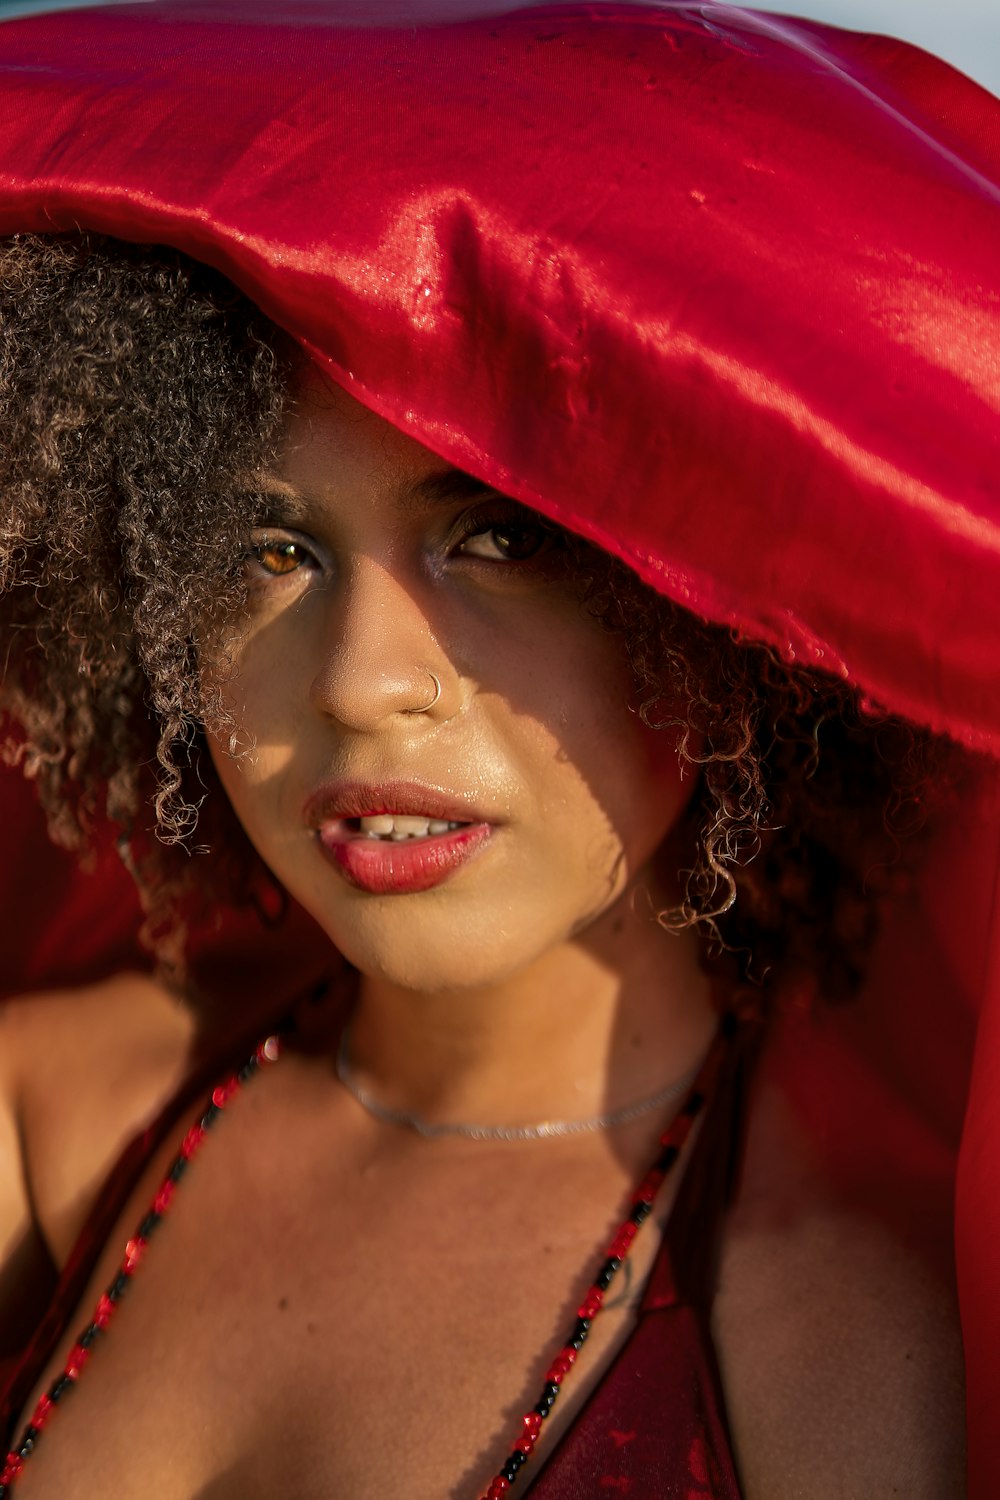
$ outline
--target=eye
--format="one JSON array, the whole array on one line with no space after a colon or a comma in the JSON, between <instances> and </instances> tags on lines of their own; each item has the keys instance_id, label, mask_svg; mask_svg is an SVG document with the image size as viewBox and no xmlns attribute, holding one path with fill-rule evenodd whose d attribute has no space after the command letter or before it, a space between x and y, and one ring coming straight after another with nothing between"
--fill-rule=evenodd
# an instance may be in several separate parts
<instances>
[{"instance_id":1,"label":"eye","mask_svg":"<svg viewBox=\"0 0 1000 1500\"><path fill-rule=\"evenodd\" d=\"M506 562L513 563L531 560L551 546L554 536L553 528L528 513L523 516L488 517L471 515L465 521L466 534L458 550L463 555L492 562Z\"/></svg>"},{"instance_id":2,"label":"eye","mask_svg":"<svg viewBox=\"0 0 1000 1500\"><path fill-rule=\"evenodd\" d=\"M251 542L247 559L269 577L284 577L298 571L314 561L312 555L304 545L291 539L265 535Z\"/></svg>"}]
</instances>

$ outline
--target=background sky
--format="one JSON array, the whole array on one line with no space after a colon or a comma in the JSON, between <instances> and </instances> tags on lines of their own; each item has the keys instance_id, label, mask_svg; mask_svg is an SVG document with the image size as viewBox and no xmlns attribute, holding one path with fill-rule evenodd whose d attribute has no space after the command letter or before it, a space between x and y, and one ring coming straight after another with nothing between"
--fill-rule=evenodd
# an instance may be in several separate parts
<instances>
[{"instance_id":1,"label":"background sky","mask_svg":"<svg viewBox=\"0 0 1000 1500\"><path fill-rule=\"evenodd\" d=\"M1000 0L768 0L763 5L750 2L747 8L800 15L857 30L879 32L909 40L944 58L1000 96ZM47 10L87 5L93 0L0 0L0 19ZM376 16L381 5L393 0L370 0L371 13ZM517 8L530 0L510 0L509 9ZM495 9L509 8L501 2Z\"/></svg>"},{"instance_id":2,"label":"background sky","mask_svg":"<svg viewBox=\"0 0 1000 1500\"><path fill-rule=\"evenodd\" d=\"M856 30L882 33L908 40L941 57L1000 96L1000 0L783 0L775 0L771 3L746 5L748 9L778 11L803 16Z\"/></svg>"}]
</instances>

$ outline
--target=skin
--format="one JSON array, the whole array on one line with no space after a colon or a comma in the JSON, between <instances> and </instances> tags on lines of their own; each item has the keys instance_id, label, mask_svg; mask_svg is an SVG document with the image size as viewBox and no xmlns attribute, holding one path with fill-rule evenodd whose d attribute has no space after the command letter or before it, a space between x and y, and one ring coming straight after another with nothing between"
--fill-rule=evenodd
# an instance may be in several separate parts
<instances>
[{"instance_id":1,"label":"skin","mask_svg":"<svg viewBox=\"0 0 1000 1500\"><path fill-rule=\"evenodd\" d=\"M222 783L261 854L359 971L351 1044L355 1070L379 1100L433 1119L503 1122L582 1117L641 1099L688 1070L708 1047L716 1016L694 933L667 935L651 915L676 897L677 824L691 790L668 734L648 730L628 707L631 685L622 645L583 616L557 562L509 502L457 493L417 502L417 487L448 475L441 460L314 376L298 398L275 475L273 520L255 537L250 608L239 629L219 620L202 649L233 716L211 746ZM495 1472L550 1353L664 1124L651 1116L622 1129L517 1148L465 1140L425 1141L370 1117L338 1083L331 1067L342 1016L333 1002L309 1015L313 1049L289 1056L237 1099L194 1171L100 1358L25 1471L17 1498L152 1493L160 1500L254 1500L275 1494L468 1500ZM746 1500L843 1500L897 1495L929 1500L961 1495L960 1361L947 1294L917 1254L832 1189L788 1106L779 1047L766 1053L755 1083L742 1184L725 1229L713 1329ZM59 1264L120 1145L178 1085L196 1042L192 1022L151 982L127 975L84 994L10 1005L0 1020L0 1181L9 1265L33 1234ZM315 788L337 774L363 780L405 777L476 797L495 827L488 846L439 888L379 897L355 889L322 857L302 809ZM671 1178L547 1428L543 1457L627 1335L677 1184ZM171 1139L147 1167L82 1301L91 1307L177 1146ZM812 1028L786 1052L822 1064L823 1035ZM427 711L429 672L441 679L441 698Z\"/></svg>"},{"instance_id":2,"label":"skin","mask_svg":"<svg viewBox=\"0 0 1000 1500\"><path fill-rule=\"evenodd\" d=\"M334 387L314 381L303 393L289 426L279 479L271 479L275 523L257 534L248 624L234 648L235 677L223 686L246 753L233 759L227 734L211 741L216 769L239 817L265 860L363 976L354 1035L355 1056L387 1098L436 1119L518 1120L595 1112L652 1092L704 1050L714 1022L693 934L671 942L649 918L668 897L651 861L689 799L694 778L681 776L672 736L649 729L628 707L632 685L622 642L588 622L542 531L520 533L524 560L510 560L490 524L524 525L525 513L489 491L470 498L414 500L419 484L448 474L448 466ZM334 775L364 782L408 778L475 800L494 825L488 848L442 885L420 894L377 896L357 889L329 867L302 815L306 798ZM424 713L430 672L443 684L439 702ZM627 1057L636 1028L650 1045L644 1058Z\"/></svg>"}]
</instances>

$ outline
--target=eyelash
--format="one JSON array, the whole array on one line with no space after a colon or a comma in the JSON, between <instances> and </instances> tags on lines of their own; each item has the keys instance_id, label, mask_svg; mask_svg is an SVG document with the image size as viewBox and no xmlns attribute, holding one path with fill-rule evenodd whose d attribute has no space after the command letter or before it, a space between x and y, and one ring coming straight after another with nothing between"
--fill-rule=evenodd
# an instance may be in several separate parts
<instances>
[{"instance_id":1,"label":"eyelash","mask_svg":"<svg viewBox=\"0 0 1000 1500\"><path fill-rule=\"evenodd\" d=\"M459 518L455 531L449 541L449 555L463 557L470 562L492 568L530 568L540 556L551 551L557 533L533 512L509 502L502 511L495 504L468 511ZM279 579L293 576L309 561L317 563L316 555L306 544L291 537L271 537L266 532L259 542L252 542L248 550L248 562L256 565L266 578ZM461 550L467 542L490 533L518 530L538 532L539 546L525 558L482 558ZM279 551L287 556L293 552L300 554L298 564L284 572L273 571L264 564L264 553Z\"/></svg>"},{"instance_id":2,"label":"eyelash","mask_svg":"<svg viewBox=\"0 0 1000 1500\"><path fill-rule=\"evenodd\" d=\"M252 542L248 550L247 557L248 563L256 565L266 577L277 579L291 576L299 571L301 564L284 572L273 571L265 566L263 558L265 553L282 551L289 552L293 550L301 554L302 561L310 559L316 561L314 554L304 544L288 538L273 537L266 535L258 542Z\"/></svg>"},{"instance_id":3,"label":"eyelash","mask_svg":"<svg viewBox=\"0 0 1000 1500\"><path fill-rule=\"evenodd\" d=\"M473 538L495 532L523 530L537 532L540 545L526 558L489 559L477 557L473 554L462 554L475 563L506 568L529 567L552 549L556 539L556 531L533 512L510 501L501 509L494 502L465 513L458 521L459 533L452 550L460 548Z\"/></svg>"}]
</instances>

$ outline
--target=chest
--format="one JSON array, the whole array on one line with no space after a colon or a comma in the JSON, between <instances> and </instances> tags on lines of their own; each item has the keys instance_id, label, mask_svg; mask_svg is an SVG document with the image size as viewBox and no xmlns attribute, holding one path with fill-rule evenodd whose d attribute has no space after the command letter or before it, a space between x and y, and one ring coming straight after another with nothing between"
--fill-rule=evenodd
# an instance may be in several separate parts
<instances>
[{"instance_id":1,"label":"chest","mask_svg":"<svg viewBox=\"0 0 1000 1500\"><path fill-rule=\"evenodd\" d=\"M301 1135L292 1149L275 1150L266 1107L253 1105L220 1126L185 1178L87 1371L63 1404L18 1484L18 1498L154 1492L158 1500L249 1500L285 1492L301 1497L472 1497L482 1494L521 1432L521 1415L538 1400L546 1368L565 1338L636 1178L631 1162L571 1149L560 1160L458 1152L432 1158L422 1142L401 1157L370 1136L332 1129L316 1141ZM518 1483L521 1492L629 1333L640 1286L658 1249L658 1225L648 1223L550 1418L535 1462ZM74 1337L116 1269L124 1245L177 1148L172 1140L149 1166L70 1326ZM73 1340L69 1337L39 1386L50 1384Z\"/></svg>"}]
</instances>

